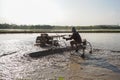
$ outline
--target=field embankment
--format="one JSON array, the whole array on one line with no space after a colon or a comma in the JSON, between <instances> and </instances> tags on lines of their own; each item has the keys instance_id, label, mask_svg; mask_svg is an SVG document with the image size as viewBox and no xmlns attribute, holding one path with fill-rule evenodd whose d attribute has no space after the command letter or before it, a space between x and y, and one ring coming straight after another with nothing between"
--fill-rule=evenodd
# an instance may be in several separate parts
<instances>
[{"instance_id":1,"label":"field embankment","mask_svg":"<svg viewBox=\"0 0 120 80\"><path fill-rule=\"evenodd\" d=\"M71 33L71 30L69 29L0 29L0 33ZM120 33L120 29L80 29L82 30L78 29L77 31L81 33Z\"/></svg>"}]
</instances>

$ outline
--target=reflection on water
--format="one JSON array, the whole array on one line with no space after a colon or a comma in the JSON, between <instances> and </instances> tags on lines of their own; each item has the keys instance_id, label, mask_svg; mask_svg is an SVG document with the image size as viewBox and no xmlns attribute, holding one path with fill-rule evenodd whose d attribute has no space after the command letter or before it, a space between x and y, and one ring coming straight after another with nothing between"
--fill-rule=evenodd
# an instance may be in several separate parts
<instances>
[{"instance_id":1,"label":"reflection on water","mask_svg":"<svg viewBox=\"0 0 120 80\"><path fill-rule=\"evenodd\" d=\"M9 55L13 53L21 53L25 52L36 51L37 49L34 45L33 46L34 42L28 41L24 42L26 41L14 40L7 40L2 42L1 41L0 51L1 49L0 54L1 55Z\"/></svg>"},{"instance_id":2,"label":"reflection on water","mask_svg":"<svg viewBox=\"0 0 120 80\"><path fill-rule=\"evenodd\" d=\"M88 67L91 67L89 66L96 67L97 67L101 69L111 70L111 71L116 73L120 73L120 66L119 62L120 58L120 54L119 49L120 51L120 45L119 43L120 37L119 33L109 33L111 34L103 33L96 33L98 34L92 33L81 33L82 38L86 38L93 46L94 47L93 54L91 55L86 54L86 58L85 60L81 60L79 56L74 57L74 55L72 56L70 56L70 52L65 52L62 54L54 54L42 57L43 58L33 58L28 55L30 53L38 52L43 50L42 48L35 46L34 45L36 37L40 34L0 34L1 39L0 40L0 79L6 80L23 79L28 79L35 80L33 79L44 80L54 79L57 77L62 77L71 76L68 74L72 73L69 67L70 67L69 64L71 64L71 60L72 61L82 66L84 66L83 73L89 72L90 74L94 74L95 70ZM50 35L54 35L54 33L50 33ZM69 33L64 33L67 34ZM47 74L47 78L46 76Z\"/></svg>"},{"instance_id":3,"label":"reflection on water","mask_svg":"<svg viewBox=\"0 0 120 80\"><path fill-rule=\"evenodd\" d=\"M92 43L92 45L96 48L104 49L117 50L119 51L120 49L120 42L119 44L120 37L120 33L88 33L90 34L86 33L85 34L81 34L83 38L84 37L85 38Z\"/></svg>"}]
</instances>

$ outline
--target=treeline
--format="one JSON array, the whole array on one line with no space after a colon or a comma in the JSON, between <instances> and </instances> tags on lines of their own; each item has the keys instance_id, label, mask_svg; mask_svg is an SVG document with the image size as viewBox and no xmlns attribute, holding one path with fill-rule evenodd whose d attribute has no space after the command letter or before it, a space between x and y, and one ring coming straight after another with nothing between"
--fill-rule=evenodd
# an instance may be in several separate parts
<instances>
[{"instance_id":1,"label":"treeline","mask_svg":"<svg viewBox=\"0 0 120 80\"><path fill-rule=\"evenodd\" d=\"M0 24L0 29L53 29L54 27L55 26L45 25L22 25L10 24Z\"/></svg>"},{"instance_id":2,"label":"treeline","mask_svg":"<svg viewBox=\"0 0 120 80\"><path fill-rule=\"evenodd\" d=\"M87 26L58 26L44 25L23 25L9 24L0 24L0 29L59 29L57 30L62 29L71 29L71 27L76 27L78 29L120 29L120 26L118 25L101 25Z\"/></svg>"}]
</instances>

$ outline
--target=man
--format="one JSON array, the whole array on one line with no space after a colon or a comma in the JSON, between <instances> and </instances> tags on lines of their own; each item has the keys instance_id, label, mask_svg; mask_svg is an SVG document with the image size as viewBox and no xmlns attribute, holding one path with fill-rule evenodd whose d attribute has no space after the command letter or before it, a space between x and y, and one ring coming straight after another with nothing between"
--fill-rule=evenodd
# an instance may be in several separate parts
<instances>
[{"instance_id":1,"label":"man","mask_svg":"<svg viewBox=\"0 0 120 80\"><path fill-rule=\"evenodd\" d=\"M70 38L63 38L67 40L72 40L72 39L74 40L70 42L72 48L73 48L75 44L76 48L77 48L77 44L80 44L82 41L81 37L77 31L76 30L74 26L72 29L72 33L73 33Z\"/></svg>"}]
</instances>

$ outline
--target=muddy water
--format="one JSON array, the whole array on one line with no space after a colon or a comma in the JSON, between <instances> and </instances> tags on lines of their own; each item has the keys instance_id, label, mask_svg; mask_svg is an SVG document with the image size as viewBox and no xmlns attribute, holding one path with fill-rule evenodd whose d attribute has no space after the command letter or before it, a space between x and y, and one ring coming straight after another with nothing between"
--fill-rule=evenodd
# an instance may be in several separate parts
<instances>
[{"instance_id":1,"label":"muddy water","mask_svg":"<svg viewBox=\"0 0 120 80\"><path fill-rule=\"evenodd\" d=\"M46 56L44 56L36 58L31 57L27 54L38 52L43 50L45 49L35 46L34 45L36 37L40 34L0 34L0 79L5 80L21 80L19 79L26 80L24 79L33 80L57 80L61 78L65 80L114 80L120 80L120 46L119 42L120 38L120 34L116 33L108 34L101 33L97 34L93 33L81 33L81 36L91 42L94 48L93 50L93 54L86 54L86 58L84 59L83 59L76 54L75 55L71 55L69 51L58 53L60 54L54 54ZM48 35L57 35L52 33Z\"/></svg>"}]
</instances>

